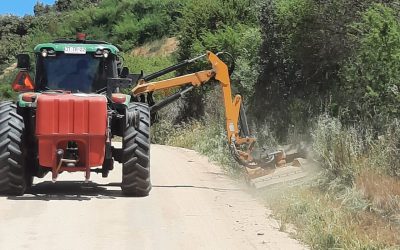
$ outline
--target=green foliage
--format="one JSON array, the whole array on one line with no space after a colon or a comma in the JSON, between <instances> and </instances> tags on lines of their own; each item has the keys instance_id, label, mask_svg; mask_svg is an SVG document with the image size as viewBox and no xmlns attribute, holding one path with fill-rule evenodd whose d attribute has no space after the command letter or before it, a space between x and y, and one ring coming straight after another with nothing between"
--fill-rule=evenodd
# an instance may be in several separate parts
<instances>
[{"instance_id":1,"label":"green foliage","mask_svg":"<svg viewBox=\"0 0 400 250\"><path fill-rule=\"evenodd\" d=\"M186 1L178 3L171 0L155 0L147 1L143 0L127 1L103 0L98 7L94 9L89 14L90 9L86 9L75 13L76 17L73 19L85 18L89 20L80 21L77 23L85 28L90 34L94 35L97 39L101 38L121 45L123 49L127 50L132 48L137 45L160 38L167 35L171 35L173 31L172 24L176 19L179 14L179 10L184 5Z\"/></svg>"},{"instance_id":2,"label":"green foliage","mask_svg":"<svg viewBox=\"0 0 400 250\"><path fill-rule=\"evenodd\" d=\"M178 58L183 60L192 56L199 51L197 51L192 49L193 44L206 41L204 35L209 35L216 32L219 32L219 39L223 36L224 30L227 26L234 30L238 24L243 24L253 26L257 21L257 14L254 5L257 1L247 0L243 1L237 0L219 0L215 1L207 0L204 1L190 1L182 10L182 16L176 24L181 45L178 54L179 54ZM233 32L226 31L227 36L232 35ZM233 45L234 41L229 44Z\"/></svg>"},{"instance_id":3,"label":"green foliage","mask_svg":"<svg viewBox=\"0 0 400 250\"><path fill-rule=\"evenodd\" d=\"M13 60L15 55L23 48L26 42L27 38L28 31L33 25L32 19L29 17L19 18L15 16L0 16L0 70L1 70L8 66L11 60Z\"/></svg>"},{"instance_id":4,"label":"green foliage","mask_svg":"<svg viewBox=\"0 0 400 250\"><path fill-rule=\"evenodd\" d=\"M261 29L263 40L260 56L261 57L260 74L255 89L254 101L251 109L258 122L265 122L269 123L280 140L285 140L289 129L294 126L300 131L307 132L309 120L319 113L323 102L336 90L338 79L337 67L339 62L348 56L348 44L343 42L347 32L342 28L357 16L358 5L349 1L330 1L324 2L309 0L277 0L264 3L261 16ZM270 112L265 116L255 115L267 110Z\"/></svg>"},{"instance_id":5,"label":"green foliage","mask_svg":"<svg viewBox=\"0 0 400 250\"><path fill-rule=\"evenodd\" d=\"M178 125L173 125L172 122L165 119L158 123L153 125L152 130L152 137L153 143L162 144L173 146L186 148L194 150L208 157L211 161L216 162L225 168L227 172L236 175L240 173L237 163L231 157L228 146L226 143L226 133L222 123L210 117L208 117L201 121L193 121L186 123L182 123Z\"/></svg>"},{"instance_id":6,"label":"green foliage","mask_svg":"<svg viewBox=\"0 0 400 250\"><path fill-rule=\"evenodd\" d=\"M132 15L126 14L122 17L122 21L115 25L114 30L115 34L124 41L122 45L125 49L130 47L133 45L133 41L137 41L139 38L139 29L140 29L137 18Z\"/></svg>"},{"instance_id":7,"label":"green foliage","mask_svg":"<svg viewBox=\"0 0 400 250\"><path fill-rule=\"evenodd\" d=\"M258 55L261 42L261 37L259 29L254 27L239 24L233 27L228 26L215 32L206 31L199 39L194 42L191 53L194 55L198 55L203 53L207 50L215 52L229 52L234 58L236 67L234 73L231 77L234 92L243 94L245 99L250 99L254 91L254 87L258 74ZM229 65L232 63L232 59L222 55L222 59ZM201 67L210 67L205 62Z\"/></svg>"},{"instance_id":8,"label":"green foliage","mask_svg":"<svg viewBox=\"0 0 400 250\"><path fill-rule=\"evenodd\" d=\"M51 7L50 5L46 5L40 2L37 2L34 7L34 15L37 16L42 16L49 13L51 11Z\"/></svg>"},{"instance_id":9,"label":"green foliage","mask_svg":"<svg viewBox=\"0 0 400 250\"><path fill-rule=\"evenodd\" d=\"M314 151L324 167L328 170L330 174L333 174L334 178L342 178L348 184L352 184L357 168L357 161L361 156L363 152L363 143L359 134L355 128L345 129L342 126L339 120L328 116L321 116L318 121L316 127L313 132L313 147Z\"/></svg>"},{"instance_id":10,"label":"green foliage","mask_svg":"<svg viewBox=\"0 0 400 250\"><path fill-rule=\"evenodd\" d=\"M397 118L390 122L391 123L386 124L385 129L381 136L376 140L369 144L368 156L368 160L366 163L366 167L373 168L377 172L382 174L391 176L400 177L400 163L398 160L400 157L400 120Z\"/></svg>"},{"instance_id":11,"label":"green foliage","mask_svg":"<svg viewBox=\"0 0 400 250\"><path fill-rule=\"evenodd\" d=\"M243 63L233 78L234 85L238 87L237 91L247 95L252 93L251 87L254 83L253 79L257 78L257 61L258 50L261 38L258 27L258 0L218 0L216 1L206 0L204 1L190 1L182 10L182 17L178 19L176 26L178 37L180 41L180 45L177 53L178 61L194 57L205 52L205 50L210 50L214 52L225 51L233 54L239 62ZM178 120L185 120L202 117L204 114L204 96L207 95L207 91L195 91L187 95L184 99L184 104L179 112ZM207 65L204 63L190 68L190 71L204 69ZM243 80L238 85L234 84L243 76ZM178 73L187 73L188 69L183 69ZM229 58L224 57L223 59L229 62ZM250 76L255 73L253 78Z\"/></svg>"},{"instance_id":12,"label":"green foliage","mask_svg":"<svg viewBox=\"0 0 400 250\"><path fill-rule=\"evenodd\" d=\"M365 119L371 120L380 118L372 118L372 113L382 115L389 112L389 117L397 117L398 97L376 94L381 91L367 81L366 72L377 81L386 82L379 85L386 85L386 94L389 91L397 93L398 73L398 62L395 42L400 38L396 33L399 18L396 14L398 9L394 4L379 5L382 9L371 12L370 8L372 1L349 1L345 0L333 1L295 0L276 0L263 3L261 21L263 42L261 52L261 73L255 88L254 103L251 109L256 115L265 110L271 111L268 116L256 116L259 122L269 122L280 140L285 140L289 129L294 126L300 131L307 133L309 121L325 110L329 110L332 114L341 116L344 122L348 123ZM386 17L390 27L388 46L383 46L379 26ZM381 62L376 57L384 52L388 54L390 49L392 59ZM386 108L373 110L378 100ZM368 55L368 62L365 57L368 49L375 57ZM369 99L360 96L368 92ZM343 116L344 112L348 112L348 116ZM389 75L383 72L390 70ZM390 3L393 1L381 1ZM353 89L355 93L348 90Z\"/></svg>"},{"instance_id":13,"label":"green foliage","mask_svg":"<svg viewBox=\"0 0 400 250\"><path fill-rule=\"evenodd\" d=\"M54 7L56 11L61 12L69 11L73 10L82 9L87 7L93 4L96 4L100 2L100 0L57 0L55 3Z\"/></svg>"},{"instance_id":14,"label":"green foliage","mask_svg":"<svg viewBox=\"0 0 400 250\"><path fill-rule=\"evenodd\" d=\"M136 45L139 45L152 40L161 38L168 34L169 29L168 23L172 22L171 21L170 17L163 13L158 13L156 14L150 14L143 17L139 19L131 14L127 14L123 17L121 22L115 25L115 33L123 42L122 46L125 50L131 48Z\"/></svg>"},{"instance_id":15,"label":"green foliage","mask_svg":"<svg viewBox=\"0 0 400 250\"><path fill-rule=\"evenodd\" d=\"M380 4L375 4L364 13L360 22L355 23L350 27L355 31L351 37L352 41L360 43L353 56L349 58L343 69L344 91L348 96L346 100L351 116L358 115L358 119L372 118L371 120L376 120L375 127L381 128L382 122L391 118L400 116L400 19L395 10Z\"/></svg>"},{"instance_id":16,"label":"green foliage","mask_svg":"<svg viewBox=\"0 0 400 250\"><path fill-rule=\"evenodd\" d=\"M14 70L9 72L8 72L0 76L0 100L4 100L15 99L17 95L12 89L11 86L11 84L14 80L16 76L17 72Z\"/></svg>"},{"instance_id":17,"label":"green foliage","mask_svg":"<svg viewBox=\"0 0 400 250\"><path fill-rule=\"evenodd\" d=\"M124 55L125 60L123 65L128 67L132 73L140 73L141 70L145 70L143 74L149 74L158 71L174 64L174 59L170 56L157 57L151 56L138 56ZM162 77L167 78L174 76L171 73L164 76ZM164 78L159 78L162 79Z\"/></svg>"},{"instance_id":18,"label":"green foliage","mask_svg":"<svg viewBox=\"0 0 400 250\"><path fill-rule=\"evenodd\" d=\"M304 20L309 19L312 15L315 8L314 2L311 0L275 0L275 6L277 18L279 23L286 27L290 29L296 28L299 24L300 26Z\"/></svg>"}]
</instances>

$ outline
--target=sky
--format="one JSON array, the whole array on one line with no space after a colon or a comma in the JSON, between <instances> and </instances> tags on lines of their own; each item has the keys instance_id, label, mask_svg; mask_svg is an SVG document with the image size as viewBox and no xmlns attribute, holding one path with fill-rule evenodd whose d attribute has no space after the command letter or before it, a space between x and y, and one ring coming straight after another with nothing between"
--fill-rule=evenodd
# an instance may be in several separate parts
<instances>
[{"instance_id":1,"label":"sky","mask_svg":"<svg viewBox=\"0 0 400 250\"><path fill-rule=\"evenodd\" d=\"M54 0L4 0L0 0L0 15L9 14L11 14L19 16L23 16L27 14L32 15L33 15L33 9L34 5L38 2L41 2L45 4L52 4L56 1Z\"/></svg>"}]
</instances>

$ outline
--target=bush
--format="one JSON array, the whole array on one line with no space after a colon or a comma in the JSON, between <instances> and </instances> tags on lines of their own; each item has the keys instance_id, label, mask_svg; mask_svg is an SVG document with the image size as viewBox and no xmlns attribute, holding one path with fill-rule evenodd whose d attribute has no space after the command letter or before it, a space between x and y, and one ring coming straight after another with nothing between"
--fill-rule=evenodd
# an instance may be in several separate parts
<instances>
[{"instance_id":1,"label":"bush","mask_svg":"<svg viewBox=\"0 0 400 250\"><path fill-rule=\"evenodd\" d=\"M363 152L363 143L358 131L354 127L349 129L344 128L338 119L332 118L326 115L322 115L318 120L316 127L312 133L313 139L313 148L316 155L321 162L323 167L328 170L331 175L332 173L334 178L341 178L348 184L352 184L357 168L357 163Z\"/></svg>"},{"instance_id":2,"label":"bush","mask_svg":"<svg viewBox=\"0 0 400 250\"><path fill-rule=\"evenodd\" d=\"M192 50L192 55L199 55L208 50L215 52L229 52L234 58L236 67L231 78L232 82L233 92L239 93L243 94L244 98L250 100L254 90L254 86L258 76L258 55L261 42L261 36L258 28L245 25L237 25L234 27L228 26L215 32L206 31L199 39L194 42ZM225 61L229 66L232 62L231 58L222 55L221 59ZM201 64L202 69L210 67L208 63Z\"/></svg>"},{"instance_id":3,"label":"bush","mask_svg":"<svg viewBox=\"0 0 400 250\"><path fill-rule=\"evenodd\" d=\"M398 161L400 154L400 125L397 119L387 126L386 132L377 139L373 136L372 129L362 128L353 126L347 127L342 125L339 119L330 117L326 115L321 115L312 133L313 139L313 148L317 158L330 175L331 179L339 178L346 184L351 186L356 176L364 171L369 170L379 174L388 175L396 177L400 177L400 165Z\"/></svg>"},{"instance_id":4,"label":"bush","mask_svg":"<svg viewBox=\"0 0 400 250\"><path fill-rule=\"evenodd\" d=\"M373 123L375 129L379 130L383 128L386 121L396 117L400 117L400 19L395 10L380 4L375 4L366 11L362 16L362 20L351 25L353 32L351 39L354 43L359 43L359 46L355 50L354 56L350 57L343 68L342 77L344 82L343 87L343 92L347 94L345 103L349 109L349 116L353 116L358 120L366 120Z\"/></svg>"},{"instance_id":5,"label":"bush","mask_svg":"<svg viewBox=\"0 0 400 250\"><path fill-rule=\"evenodd\" d=\"M370 5L375 1L355 1L275 0L263 3L261 22L263 42L261 52L261 72L255 88L254 103L251 109L256 115L268 109L268 114L262 116L257 115L259 122L269 122L280 140L286 140L289 128L294 126L306 133L310 120L327 110L336 116L341 115L342 122L349 123L360 121L371 122L375 119L381 121L385 114L389 117L397 117L399 108L398 87L399 78L398 33L398 7L390 1L386 4ZM381 47L385 39L388 43ZM383 56L389 53L392 54L387 57ZM342 115L347 112L347 116Z\"/></svg>"},{"instance_id":6,"label":"bush","mask_svg":"<svg viewBox=\"0 0 400 250\"><path fill-rule=\"evenodd\" d=\"M269 122L280 140L285 140L289 128L294 126L307 133L309 120L319 114L325 101L335 92L339 83L338 66L342 60L348 56L350 44L345 39L347 35L346 24L350 23L357 17L357 13L364 3L354 3L350 1L330 1L298 0L276 0L264 3L261 16L261 29L263 40L260 57L261 61L261 72L255 88L254 103L251 109L257 114L262 113L266 110L270 111L266 115L255 115L260 122ZM330 104L334 107L338 102L334 99Z\"/></svg>"},{"instance_id":7,"label":"bush","mask_svg":"<svg viewBox=\"0 0 400 250\"><path fill-rule=\"evenodd\" d=\"M261 38L259 34L257 21L258 15L258 1L254 0L239 1L237 0L221 0L213 1L207 0L205 1L190 1L182 10L182 17L177 20L176 27L180 45L177 53L178 61L185 60L196 56L203 53L208 49L214 52L221 51L226 51L231 53L238 57L237 60L243 62L243 66L240 73L244 76L244 80L255 79L248 76L255 72L251 65L257 65L258 46ZM178 120L187 120L199 118L203 116L205 112L204 107L204 97L208 92L198 90L187 95L180 110ZM249 89L255 81L241 82L236 91L246 94L253 92ZM190 69L190 71L199 70L203 70L207 64L199 64L198 66ZM188 69L183 69L178 73L187 73ZM247 47L252 52L242 53ZM237 74L234 80L238 80Z\"/></svg>"}]
</instances>

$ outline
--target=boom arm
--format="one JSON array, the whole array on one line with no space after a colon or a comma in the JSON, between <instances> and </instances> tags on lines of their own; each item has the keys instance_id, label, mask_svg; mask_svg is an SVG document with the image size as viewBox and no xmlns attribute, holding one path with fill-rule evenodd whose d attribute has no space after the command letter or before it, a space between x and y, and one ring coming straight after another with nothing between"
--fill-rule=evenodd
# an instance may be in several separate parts
<instances>
[{"instance_id":1,"label":"boom arm","mask_svg":"<svg viewBox=\"0 0 400 250\"><path fill-rule=\"evenodd\" d=\"M231 151L234 157L241 165L250 166L255 163L251 155L256 139L250 137L242 138L239 134L239 122L240 110L242 103L242 96L236 95L232 100L232 94L231 85L228 67L223 61L219 59L217 55L211 52L207 52L208 61L212 64L212 69L198 72L165 80L154 82L147 82L142 79L132 91L133 96L137 96L146 93L187 85L192 85L196 87L204 84L208 82L212 79L216 79L220 84L222 88L225 111L227 136ZM244 151L239 149L245 147Z\"/></svg>"}]
</instances>

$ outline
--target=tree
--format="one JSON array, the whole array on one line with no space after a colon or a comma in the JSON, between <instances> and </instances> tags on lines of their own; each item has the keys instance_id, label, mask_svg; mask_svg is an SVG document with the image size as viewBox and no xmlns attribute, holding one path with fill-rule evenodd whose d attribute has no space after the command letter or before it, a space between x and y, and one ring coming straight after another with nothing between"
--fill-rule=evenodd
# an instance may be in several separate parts
<instances>
[{"instance_id":1,"label":"tree","mask_svg":"<svg viewBox=\"0 0 400 250\"><path fill-rule=\"evenodd\" d=\"M51 11L51 7L48 5L46 5L40 2L37 2L34 7L34 15L37 16L42 16L50 12Z\"/></svg>"}]
</instances>

